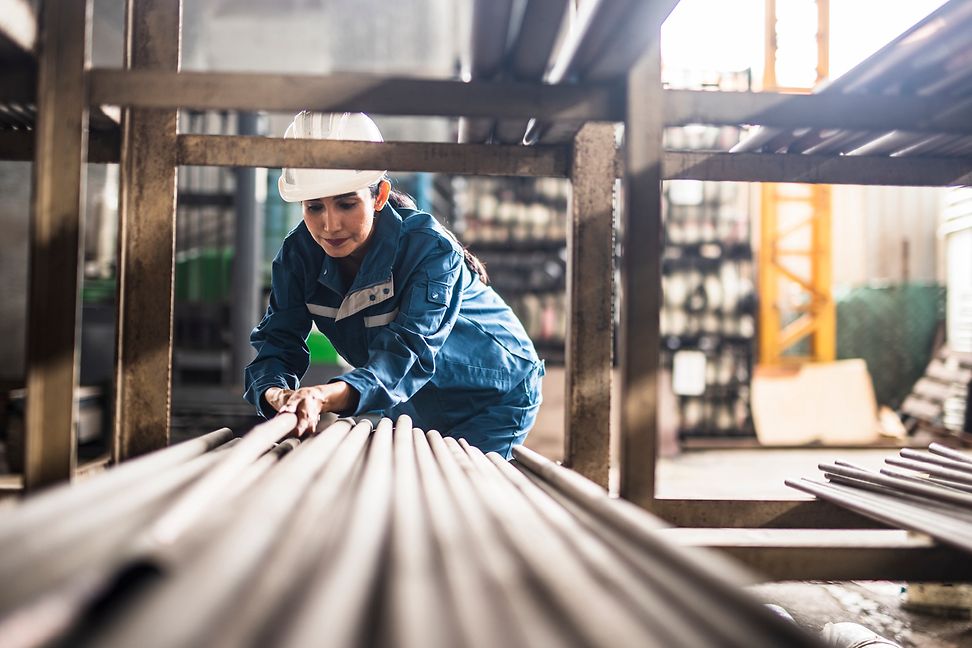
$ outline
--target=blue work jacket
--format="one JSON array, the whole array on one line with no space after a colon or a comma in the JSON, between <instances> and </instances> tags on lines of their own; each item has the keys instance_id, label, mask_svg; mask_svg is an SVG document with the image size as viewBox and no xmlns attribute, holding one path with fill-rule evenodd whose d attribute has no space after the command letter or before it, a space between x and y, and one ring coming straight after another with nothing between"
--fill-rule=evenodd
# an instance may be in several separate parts
<instances>
[{"instance_id":1,"label":"blue work jacket","mask_svg":"<svg viewBox=\"0 0 972 648\"><path fill-rule=\"evenodd\" d=\"M296 389L310 362L306 341L313 322L340 354L355 369L337 378L356 388L360 396L356 411L340 413L351 416L375 412L392 417L408 413L417 427L445 432L490 404L497 403L532 372L543 371L531 340L507 304L466 265L461 245L428 213L386 206L376 214L373 237L357 276L347 286L334 259L328 256L301 222L286 238L273 262L270 304L263 319L250 336L258 355L245 370L246 399L266 418L275 413L261 397L269 387Z\"/></svg>"}]
</instances>

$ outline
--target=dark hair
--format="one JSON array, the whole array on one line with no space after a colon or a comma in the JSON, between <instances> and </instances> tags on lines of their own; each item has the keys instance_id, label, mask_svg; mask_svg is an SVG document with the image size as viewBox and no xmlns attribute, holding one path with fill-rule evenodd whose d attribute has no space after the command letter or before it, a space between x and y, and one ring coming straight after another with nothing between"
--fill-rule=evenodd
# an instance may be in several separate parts
<instances>
[{"instance_id":1,"label":"dark hair","mask_svg":"<svg viewBox=\"0 0 972 648\"><path fill-rule=\"evenodd\" d=\"M463 251L465 261L468 267L479 277L483 284L488 285L490 281L484 263L465 247L451 231L446 230L452 238L458 242ZM408 193L392 188L389 194L388 202L393 208L418 209L414 199ZM380 182L369 187L372 197L376 197L378 193Z\"/></svg>"}]
</instances>

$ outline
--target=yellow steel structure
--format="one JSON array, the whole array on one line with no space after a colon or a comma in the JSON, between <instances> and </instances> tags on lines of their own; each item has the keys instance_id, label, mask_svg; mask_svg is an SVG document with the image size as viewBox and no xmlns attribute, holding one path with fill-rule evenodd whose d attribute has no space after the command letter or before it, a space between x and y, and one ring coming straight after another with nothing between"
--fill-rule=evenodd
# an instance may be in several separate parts
<instances>
[{"instance_id":1,"label":"yellow steel structure","mask_svg":"<svg viewBox=\"0 0 972 648\"><path fill-rule=\"evenodd\" d=\"M764 365L834 360L836 353L836 314L831 285L831 186L763 183L761 187L761 213L758 261L759 315L759 362ZM778 0L766 0L766 40L763 91L809 92L812 88L795 85L784 86L778 83L779 41ZM829 0L801 0L809 5L816 5L816 84L827 76L829 65L828 43ZM791 11L795 0L785 0Z\"/></svg>"}]
</instances>

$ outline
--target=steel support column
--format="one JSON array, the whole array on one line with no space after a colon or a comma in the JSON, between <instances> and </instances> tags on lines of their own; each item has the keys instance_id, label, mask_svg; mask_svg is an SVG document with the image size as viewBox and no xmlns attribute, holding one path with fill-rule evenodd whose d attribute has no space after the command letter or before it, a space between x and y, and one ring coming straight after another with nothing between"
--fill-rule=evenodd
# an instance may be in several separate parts
<instances>
[{"instance_id":1,"label":"steel support column","mask_svg":"<svg viewBox=\"0 0 972 648\"><path fill-rule=\"evenodd\" d=\"M621 444L620 467L620 496L649 509L654 499L657 434L657 375L660 351L659 313L661 296L660 258L662 241L661 207L663 104L659 43L659 35L656 31L643 56L628 74L626 98L624 204L623 211L619 348L621 381L620 426Z\"/></svg>"},{"instance_id":2,"label":"steel support column","mask_svg":"<svg viewBox=\"0 0 972 648\"><path fill-rule=\"evenodd\" d=\"M565 463L582 475L607 488L610 453L609 418L605 414L610 412L613 323L614 235L613 208L615 145L615 129L612 123L587 123L575 136L571 163L570 226L568 230L567 286L569 305L566 341L566 360Z\"/></svg>"},{"instance_id":3,"label":"steel support column","mask_svg":"<svg viewBox=\"0 0 972 648\"><path fill-rule=\"evenodd\" d=\"M242 381L244 368L255 355L249 340L249 334L260 318L262 285L262 219L258 214L256 199L256 170L251 167L235 169L236 182L235 199L236 222L234 254L232 272L232 299L230 312L233 340L232 381ZM238 132L242 135L257 135L257 114L246 112L238 115Z\"/></svg>"},{"instance_id":4,"label":"steel support column","mask_svg":"<svg viewBox=\"0 0 972 648\"><path fill-rule=\"evenodd\" d=\"M176 148L177 110L129 108L124 113L121 164L119 286L116 371L115 460L122 460L166 446L168 441L171 383L172 321L176 199ZM181 0L126 0L126 69L177 72L180 58Z\"/></svg>"},{"instance_id":5,"label":"steel support column","mask_svg":"<svg viewBox=\"0 0 972 648\"><path fill-rule=\"evenodd\" d=\"M28 311L26 428L24 474L25 488L33 489L71 478L75 467L77 407L73 397L78 378L77 340L80 318L80 274L85 176L87 104L84 68L89 57L89 1L62 2L46 0L40 10L37 112L30 247L30 275Z\"/></svg>"}]
</instances>

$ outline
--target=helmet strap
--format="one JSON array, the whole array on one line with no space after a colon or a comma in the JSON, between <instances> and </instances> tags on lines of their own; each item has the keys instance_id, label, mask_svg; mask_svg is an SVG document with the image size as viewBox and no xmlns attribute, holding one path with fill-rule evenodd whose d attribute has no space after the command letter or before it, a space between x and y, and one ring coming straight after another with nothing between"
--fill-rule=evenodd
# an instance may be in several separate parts
<instances>
[{"instance_id":1,"label":"helmet strap","mask_svg":"<svg viewBox=\"0 0 972 648\"><path fill-rule=\"evenodd\" d=\"M387 203L390 194L391 186L390 182L386 179L380 181L377 195L375 199L375 211L381 211Z\"/></svg>"}]
</instances>

